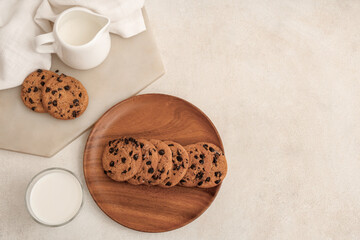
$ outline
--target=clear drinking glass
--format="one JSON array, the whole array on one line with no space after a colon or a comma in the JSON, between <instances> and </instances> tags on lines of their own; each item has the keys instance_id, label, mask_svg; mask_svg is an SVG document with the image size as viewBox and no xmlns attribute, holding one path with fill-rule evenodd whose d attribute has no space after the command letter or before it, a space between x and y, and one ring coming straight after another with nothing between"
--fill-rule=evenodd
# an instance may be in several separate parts
<instances>
[{"instance_id":1,"label":"clear drinking glass","mask_svg":"<svg viewBox=\"0 0 360 240\"><path fill-rule=\"evenodd\" d=\"M35 175L30 182L27 188L25 198L28 211L33 219L37 222L43 225L51 227L56 227L64 225L68 223L74 219L79 213L81 208L82 208L83 202L84 191L83 187L81 183L74 173L66 169L60 168L50 168L42 171ZM73 214L72 216L62 222L54 223L49 223L52 221L48 221L48 222L44 219L39 218L33 210L33 208L31 205L31 195L33 191L34 187L39 181L39 180L43 179L43 181L47 181L43 178L52 173L61 173L70 174L79 185L80 186L81 202L77 209ZM77 199L77 200L79 204L79 199ZM53 192L53 190L50 191Z\"/></svg>"}]
</instances>

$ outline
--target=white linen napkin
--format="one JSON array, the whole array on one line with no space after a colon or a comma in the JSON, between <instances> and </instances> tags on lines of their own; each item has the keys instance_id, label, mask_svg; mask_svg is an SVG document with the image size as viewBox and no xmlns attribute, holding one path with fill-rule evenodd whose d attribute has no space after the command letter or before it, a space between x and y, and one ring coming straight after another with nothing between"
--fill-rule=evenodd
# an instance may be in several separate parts
<instances>
[{"instance_id":1,"label":"white linen napkin","mask_svg":"<svg viewBox=\"0 0 360 240\"><path fill-rule=\"evenodd\" d=\"M144 4L144 0L59 0L17 0L11 1L5 0L0 2L0 90L15 87L21 85L25 77L31 72L39 68L45 69L49 69L51 65L51 54L38 54L35 50L34 40L35 36L52 31L51 24L61 12L68 8L79 6L87 8L111 19L110 32L120 35L121 37L128 38L146 30L146 28L141 9Z\"/></svg>"}]
</instances>

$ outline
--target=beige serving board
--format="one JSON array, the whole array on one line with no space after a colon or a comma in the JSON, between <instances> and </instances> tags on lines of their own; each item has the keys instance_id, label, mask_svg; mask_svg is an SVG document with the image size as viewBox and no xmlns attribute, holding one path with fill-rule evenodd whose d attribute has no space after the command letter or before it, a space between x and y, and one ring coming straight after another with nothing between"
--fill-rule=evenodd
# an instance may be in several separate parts
<instances>
[{"instance_id":1,"label":"beige serving board","mask_svg":"<svg viewBox=\"0 0 360 240\"><path fill-rule=\"evenodd\" d=\"M61 62L55 54L52 58L52 65L51 70L57 70L80 80L87 89L89 96L89 104L87 109L83 115L79 118L74 120L58 120L45 113L36 113L25 107L22 102L20 96L20 87L0 91L0 148L15 151L49 157L53 155L60 150L94 124L96 121L105 111L118 102L136 94L164 74L164 68L149 23L145 10L143 11L147 29L145 32L131 38L126 39L113 35L111 36L112 44L109 56L101 65L93 69L84 71L72 69Z\"/></svg>"}]
</instances>

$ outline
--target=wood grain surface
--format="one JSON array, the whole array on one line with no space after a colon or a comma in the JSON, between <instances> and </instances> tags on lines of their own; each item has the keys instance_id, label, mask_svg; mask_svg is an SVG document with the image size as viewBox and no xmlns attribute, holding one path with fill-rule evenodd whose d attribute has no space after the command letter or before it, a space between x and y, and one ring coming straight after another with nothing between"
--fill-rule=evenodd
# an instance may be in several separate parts
<instances>
[{"instance_id":1,"label":"wood grain surface","mask_svg":"<svg viewBox=\"0 0 360 240\"><path fill-rule=\"evenodd\" d=\"M118 223L135 230L147 232L163 232L179 228L191 222L203 213L210 205L215 198L221 185L210 189L190 188L177 186L167 189L155 186L147 186L143 185L137 186L122 182L115 182L105 175L102 167L101 160L104 145L110 140L123 135L149 139L172 140L184 145L202 141L214 143L224 150L219 134L207 116L196 107L186 101L176 97L160 94L146 94L129 98L119 103L107 111L96 123L89 136L85 147L83 164L86 183L91 195L101 210Z\"/></svg>"}]
</instances>

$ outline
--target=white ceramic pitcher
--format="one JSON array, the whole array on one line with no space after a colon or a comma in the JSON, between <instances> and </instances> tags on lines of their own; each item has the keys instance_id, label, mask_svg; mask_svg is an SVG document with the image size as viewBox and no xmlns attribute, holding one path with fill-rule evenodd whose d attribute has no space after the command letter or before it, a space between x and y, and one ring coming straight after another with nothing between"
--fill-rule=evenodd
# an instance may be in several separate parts
<instances>
[{"instance_id":1,"label":"white ceramic pitcher","mask_svg":"<svg viewBox=\"0 0 360 240\"><path fill-rule=\"evenodd\" d=\"M109 52L111 44L109 29L110 19L104 16L95 13L85 8L76 7L65 10L57 17L54 24L53 32L37 36L35 40L36 44L36 51L40 53L56 53L63 62L71 67L83 70L93 68L97 66L103 62L107 56Z\"/></svg>"}]
</instances>

